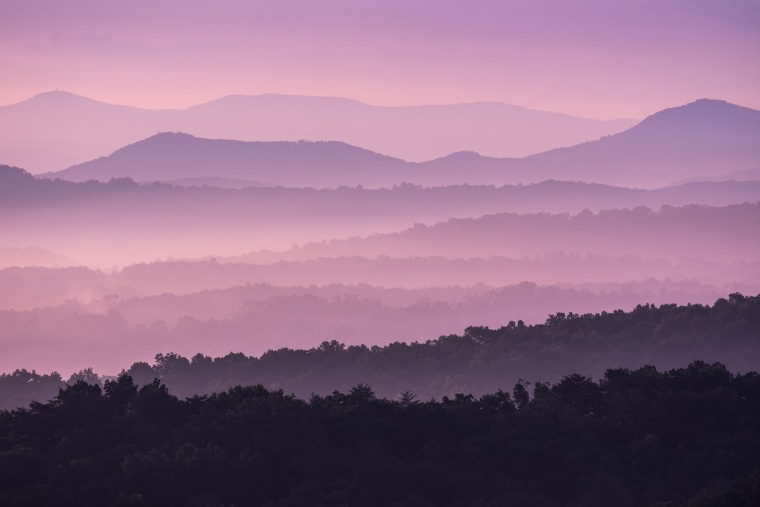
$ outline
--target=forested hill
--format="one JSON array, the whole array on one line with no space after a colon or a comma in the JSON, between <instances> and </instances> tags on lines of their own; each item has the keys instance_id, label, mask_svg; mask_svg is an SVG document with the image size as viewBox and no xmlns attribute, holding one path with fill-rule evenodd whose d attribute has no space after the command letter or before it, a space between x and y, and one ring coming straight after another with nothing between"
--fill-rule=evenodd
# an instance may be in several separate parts
<instances>
[{"instance_id":1,"label":"forested hill","mask_svg":"<svg viewBox=\"0 0 760 507\"><path fill-rule=\"evenodd\" d=\"M682 366L691 360L718 361L739 372L760 371L760 296L746 296L736 293L711 305L640 305L628 313L621 310L584 315L557 313L549 316L544 324L529 326L520 321L510 322L498 329L469 326L462 335L443 336L423 342L405 343L398 342L385 346L347 346L332 340L309 350L282 349L269 351L257 358L234 352L218 359L198 354L190 359L170 352L156 355L154 365L139 361L125 370L139 386L158 378L176 395L182 397L222 391L232 386L257 384L305 397L313 393L326 394L362 383L371 385L378 396L393 398L408 390L423 399L461 393L479 395L510 387L519 380L556 382L568 371L599 378L607 368L637 368L648 364L664 369ZM18 369L15 373L0 375L0 408L23 406L33 399L41 401L51 399L64 384L59 373L44 375ZM97 373L83 371L70 377L70 382L82 379L98 383Z\"/></svg>"}]
</instances>

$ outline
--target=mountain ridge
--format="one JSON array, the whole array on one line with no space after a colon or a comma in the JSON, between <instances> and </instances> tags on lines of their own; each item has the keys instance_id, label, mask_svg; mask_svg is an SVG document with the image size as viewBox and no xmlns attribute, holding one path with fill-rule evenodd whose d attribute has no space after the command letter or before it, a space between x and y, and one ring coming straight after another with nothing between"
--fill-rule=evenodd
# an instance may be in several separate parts
<instances>
[{"instance_id":1,"label":"mountain ridge","mask_svg":"<svg viewBox=\"0 0 760 507\"><path fill-rule=\"evenodd\" d=\"M131 177L137 181L172 180L187 178L211 177L270 182L274 185L327 187L352 186L388 187L405 182L430 186L465 184L524 184L553 179L652 188L690 179L717 177L759 167L760 158L760 111L716 100L704 99L656 113L630 129L595 140L522 158L502 158L485 156L471 150L454 152L429 161L412 163L340 141L245 141L201 138L185 133L161 133L121 148L110 155L46 175L79 181L94 179L105 181L112 177Z\"/></svg>"},{"instance_id":2,"label":"mountain ridge","mask_svg":"<svg viewBox=\"0 0 760 507\"><path fill-rule=\"evenodd\" d=\"M339 186L348 175L330 179L310 178L314 170L329 169L337 163L350 164L360 157L363 170L385 167L400 167L407 162L383 155L338 141L244 141L225 139L206 139L179 132L163 132L121 148L108 156L73 166L62 171L46 175L81 181L92 179L99 180L122 177L132 177L138 181L168 180L185 178L220 177L246 180L245 173L249 165L257 163L261 165L276 163L277 167L272 174L253 175L254 179L269 181L288 186ZM145 176L133 175L122 171L130 171L139 166ZM169 161L183 163L182 167L166 168ZM209 166L225 172L209 173ZM99 177L105 167L110 171L107 175ZM150 159L135 159L139 157L154 157Z\"/></svg>"},{"instance_id":3,"label":"mountain ridge","mask_svg":"<svg viewBox=\"0 0 760 507\"><path fill-rule=\"evenodd\" d=\"M636 125L625 131L571 147L559 148L525 158L538 167L557 167L561 165L568 171L588 170L596 177L602 177L607 168L614 167L621 171L628 171L655 177L664 170L671 171L670 182L696 177L711 176L754 168L760 163L760 111L714 99L701 99L690 103L662 110L649 116Z\"/></svg>"},{"instance_id":4,"label":"mountain ridge","mask_svg":"<svg viewBox=\"0 0 760 507\"><path fill-rule=\"evenodd\" d=\"M596 120L496 103L408 106L375 106L339 97L321 97L269 94L261 95L231 95L183 109L147 109L109 104L66 92L57 91L40 94L24 101L0 107L0 159L5 163L25 167L35 173L57 170L109 154L119 148L159 132L182 131L198 137L249 141L306 140L334 140L410 161L423 161L464 150L472 150L493 156L523 156L559 146L567 146L622 130L634 124L636 120Z\"/></svg>"}]
</instances>

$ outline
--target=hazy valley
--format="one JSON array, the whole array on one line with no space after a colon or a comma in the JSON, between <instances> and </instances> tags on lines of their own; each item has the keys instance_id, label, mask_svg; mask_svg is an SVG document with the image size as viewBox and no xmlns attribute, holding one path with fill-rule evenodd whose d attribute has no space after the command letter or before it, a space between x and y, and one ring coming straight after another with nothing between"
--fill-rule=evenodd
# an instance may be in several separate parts
<instances>
[{"instance_id":1,"label":"hazy valley","mask_svg":"<svg viewBox=\"0 0 760 507\"><path fill-rule=\"evenodd\" d=\"M702 100L653 114L640 123L592 122L490 104L415 109L419 123L404 123L411 109L392 111L337 99L285 97L231 97L182 111L149 111L108 105L63 93L50 93L0 110L2 121L40 121L68 110L76 112L81 131L67 120L43 120L52 135L73 135L107 145L108 128L99 137L89 134L98 124L122 125L121 132L146 138L63 170L34 175L18 167L0 166L0 287L3 369L76 370L88 367L113 375L128 362L148 359L158 352L221 355L231 352L259 354L285 347L306 349L331 339L355 346L431 340L473 326L499 327L512 320L538 325L555 312L590 313L632 308L639 304L709 304L731 293L760 293L760 195L759 112L715 100ZM500 125L499 135L514 137L509 125L543 129L557 148L528 156L500 158L475 153L488 150L460 132L453 134L467 151L413 163L359 139L385 139L378 132L405 125L413 131L395 133L423 149L428 135L440 146L448 115L466 116L473 133ZM254 114L244 115L245 108L280 117L283 125L294 123L287 114L300 115L303 131L332 110L343 127L351 120L378 130L352 138L346 130L323 130L335 136L320 142L276 139L295 135L272 126L268 137L256 134ZM588 140L552 137L562 130L588 133ZM226 116L249 119L228 125L219 119ZM164 132L178 127L195 135Z\"/></svg>"}]
</instances>

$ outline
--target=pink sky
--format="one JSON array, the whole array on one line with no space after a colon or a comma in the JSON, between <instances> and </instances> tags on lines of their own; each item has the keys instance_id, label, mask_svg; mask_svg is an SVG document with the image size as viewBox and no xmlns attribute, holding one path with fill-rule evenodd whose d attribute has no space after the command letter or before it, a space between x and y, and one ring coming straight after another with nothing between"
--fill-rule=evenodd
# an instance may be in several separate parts
<instances>
[{"instance_id":1,"label":"pink sky","mask_svg":"<svg viewBox=\"0 0 760 507\"><path fill-rule=\"evenodd\" d=\"M658 110L709 96L760 110L760 2L733 0L577 0L467 0L344 0L208 1L4 0L0 6L0 104L11 104L45 91L61 89L107 102L154 108L182 108L230 94L272 93L343 96L378 105L397 105L497 101L594 118L643 117Z\"/></svg>"}]
</instances>

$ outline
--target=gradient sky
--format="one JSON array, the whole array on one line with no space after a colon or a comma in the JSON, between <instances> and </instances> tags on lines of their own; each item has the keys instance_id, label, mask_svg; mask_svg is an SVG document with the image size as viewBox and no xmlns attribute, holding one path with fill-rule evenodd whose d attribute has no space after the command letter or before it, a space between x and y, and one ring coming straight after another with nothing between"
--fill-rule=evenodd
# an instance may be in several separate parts
<instances>
[{"instance_id":1,"label":"gradient sky","mask_svg":"<svg viewBox=\"0 0 760 507\"><path fill-rule=\"evenodd\" d=\"M0 105L15 103L41 92L60 89L108 102L152 108L182 108L226 95L272 93L343 96L378 105L403 105L495 101L601 119L624 117L642 118L658 110L708 96L760 109L760 0L467 0L224 0L208 1L186 0L1 0L0 15Z\"/></svg>"}]
</instances>

